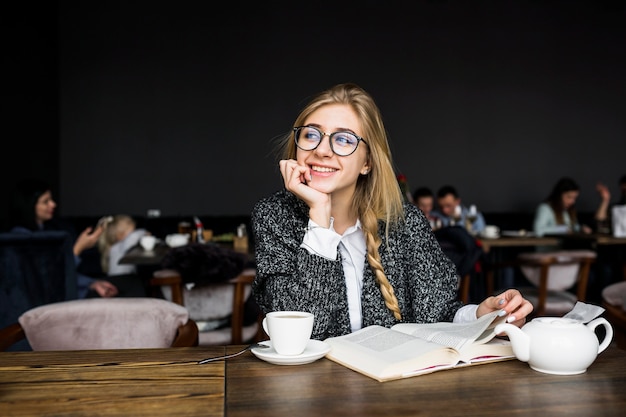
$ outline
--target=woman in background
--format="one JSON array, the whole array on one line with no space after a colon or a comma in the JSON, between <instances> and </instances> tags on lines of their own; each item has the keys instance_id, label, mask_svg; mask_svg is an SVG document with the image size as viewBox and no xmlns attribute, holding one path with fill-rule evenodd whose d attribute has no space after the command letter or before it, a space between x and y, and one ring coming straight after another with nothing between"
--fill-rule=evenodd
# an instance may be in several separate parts
<instances>
[{"instance_id":1,"label":"woman in background","mask_svg":"<svg viewBox=\"0 0 626 417\"><path fill-rule=\"evenodd\" d=\"M554 186L552 190L544 202L539 205L536 210L533 225L534 232L538 237L547 234L591 233L591 228L585 225L579 225L575 204L580 192L580 187L574 180L568 177L562 177Z\"/></svg>"},{"instance_id":2,"label":"woman in background","mask_svg":"<svg viewBox=\"0 0 626 417\"><path fill-rule=\"evenodd\" d=\"M66 230L74 237L73 230L63 226L53 217L57 205L53 198L51 188L46 182L34 179L29 179L20 182L15 189L11 209L11 232L26 233L36 233L42 230ZM77 288L79 298L85 298L89 296L112 297L118 294L118 288L109 281L93 278L81 273L77 273ZM94 247L103 231L103 226L98 224L95 228L87 227L75 238L73 252L77 269L81 261L81 254L86 250Z\"/></svg>"}]
</instances>

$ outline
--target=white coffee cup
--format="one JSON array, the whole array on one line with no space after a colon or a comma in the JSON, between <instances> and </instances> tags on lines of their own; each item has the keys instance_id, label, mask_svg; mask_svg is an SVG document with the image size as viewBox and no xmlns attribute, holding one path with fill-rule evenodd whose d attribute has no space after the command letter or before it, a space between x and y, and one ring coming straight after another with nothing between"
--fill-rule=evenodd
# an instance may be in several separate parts
<instances>
[{"instance_id":1,"label":"white coffee cup","mask_svg":"<svg viewBox=\"0 0 626 417\"><path fill-rule=\"evenodd\" d=\"M190 235L186 234L169 234L171 235L167 235L165 239L168 246L173 247L178 247L187 245L189 242Z\"/></svg>"},{"instance_id":2,"label":"white coffee cup","mask_svg":"<svg viewBox=\"0 0 626 417\"><path fill-rule=\"evenodd\" d=\"M313 327L314 317L312 313L296 311L277 311L268 313L263 321L263 328L270 337L272 346L277 353L281 355L293 356L303 353L310 339Z\"/></svg>"},{"instance_id":3,"label":"white coffee cup","mask_svg":"<svg viewBox=\"0 0 626 417\"><path fill-rule=\"evenodd\" d=\"M154 248L156 244L156 237L151 235L145 235L140 238L140 244L144 250L148 251L152 251Z\"/></svg>"},{"instance_id":4,"label":"white coffee cup","mask_svg":"<svg viewBox=\"0 0 626 417\"><path fill-rule=\"evenodd\" d=\"M484 237L491 238L495 238L499 237L500 232L500 228L498 226L492 225L486 225L484 229L482 234Z\"/></svg>"}]
</instances>

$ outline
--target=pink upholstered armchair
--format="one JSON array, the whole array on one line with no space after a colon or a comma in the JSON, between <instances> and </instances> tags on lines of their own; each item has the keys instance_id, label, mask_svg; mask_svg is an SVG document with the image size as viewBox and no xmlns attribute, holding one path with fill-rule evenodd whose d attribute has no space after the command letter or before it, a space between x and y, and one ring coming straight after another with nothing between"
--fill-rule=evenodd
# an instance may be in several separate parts
<instances>
[{"instance_id":1,"label":"pink upholstered armchair","mask_svg":"<svg viewBox=\"0 0 626 417\"><path fill-rule=\"evenodd\" d=\"M186 308L168 301L154 298L92 298L47 304L29 310L20 316L19 321L0 330L0 350L5 350L14 343L26 337L33 350L80 350L103 349L158 348L193 346L198 346L198 328L194 321L190 319Z\"/></svg>"}]
</instances>

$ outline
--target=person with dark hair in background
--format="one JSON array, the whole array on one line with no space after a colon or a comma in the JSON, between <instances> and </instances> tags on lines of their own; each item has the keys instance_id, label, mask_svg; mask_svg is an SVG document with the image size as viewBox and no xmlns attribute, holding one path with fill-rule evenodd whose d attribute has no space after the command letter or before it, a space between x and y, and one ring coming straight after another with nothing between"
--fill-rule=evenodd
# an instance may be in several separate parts
<instances>
[{"instance_id":1,"label":"person with dark hair in background","mask_svg":"<svg viewBox=\"0 0 626 417\"><path fill-rule=\"evenodd\" d=\"M619 183L620 191L620 195L619 199L617 203L619 205L626 205L626 175L625 175L620 178Z\"/></svg>"},{"instance_id":2,"label":"person with dark hair in background","mask_svg":"<svg viewBox=\"0 0 626 417\"><path fill-rule=\"evenodd\" d=\"M437 192L437 209L432 211L434 215L440 218L444 227L456 225L466 228L468 232L474 235L481 233L485 229L486 223L483 214L476 210L476 206L465 207L462 203L460 196L455 187L448 185L443 185Z\"/></svg>"},{"instance_id":3,"label":"person with dark hair in background","mask_svg":"<svg viewBox=\"0 0 626 417\"><path fill-rule=\"evenodd\" d=\"M419 187L414 190L413 196L413 202L424 214L428 220L430 224L432 229L435 230L442 226L441 221L438 216L433 213L434 205L434 201L435 197L433 192L430 188L426 187Z\"/></svg>"},{"instance_id":4,"label":"person with dark hair in background","mask_svg":"<svg viewBox=\"0 0 626 417\"><path fill-rule=\"evenodd\" d=\"M36 233L42 230L65 230L75 237L73 252L77 268L81 261L81 254L86 250L95 246L103 230L102 226L93 227L87 227L76 237L71 229L60 224L53 216L57 205L53 198L51 187L46 182L35 179L27 179L18 183L15 189L10 210L11 232L22 233ZM109 281L92 278L81 273L77 273L77 286L79 298L85 298L89 296L112 297L118 295L118 288Z\"/></svg>"},{"instance_id":5,"label":"person with dark hair in background","mask_svg":"<svg viewBox=\"0 0 626 417\"><path fill-rule=\"evenodd\" d=\"M257 274L253 284L254 295L263 312L286 310L308 311L315 315L312 339L322 339L347 334L372 324L389 327L400 322L435 322L442 321L469 322L497 310L511 322L521 327L533 306L514 288L484 299L480 304L463 304L458 299L458 277L455 265L442 251L425 216L414 204L404 201L393 167L390 148L381 115L372 97L358 86L349 83L338 85L316 95L301 112L283 142L284 152L279 163L284 188L257 202L252 213Z\"/></svg>"},{"instance_id":6,"label":"person with dark hair in background","mask_svg":"<svg viewBox=\"0 0 626 417\"><path fill-rule=\"evenodd\" d=\"M533 225L533 231L538 237L547 234L586 233L591 233L592 229L588 226L579 224L575 204L580 192L580 187L572 178L564 177L557 181L545 201L539 204L536 210Z\"/></svg>"}]
</instances>

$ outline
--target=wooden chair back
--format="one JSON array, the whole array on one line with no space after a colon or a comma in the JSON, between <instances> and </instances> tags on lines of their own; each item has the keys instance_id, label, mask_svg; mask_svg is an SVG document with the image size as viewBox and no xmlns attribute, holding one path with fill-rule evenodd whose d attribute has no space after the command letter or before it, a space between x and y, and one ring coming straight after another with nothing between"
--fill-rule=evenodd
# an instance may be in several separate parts
<instances>
[{"instance_id":1,"label":"wooden chair back","mask_svg":"<svg viewBox=\"0 0 626 417\"><path fill-rule=\"evenodd\" d=\"M561 251L553 253L547 253L543 256L530 258L518 257L516 263L520 268L527 267L538 268L539 272L538 286L534 287L519 288L522 294L532 302L534 306L533 316L554 315L560 316L566 313L575 305L576 301L585 301L591 264L595 262L596 256L594 251ZM576 290L574 295L568 289L556 290L550 290L550 269L557 266L566 266L573 265L578 266L576 276L571 280Z\"/></svg>"},{"instance_id":2,"label":"wooden chair back","mask_svg":"<svg viewBox=\"0 0 626 417\"><path fill-rule=\"evenodd\" d=\"M230 320L230 339L228 344L241 344L248 341L244 337L244 326L245 306L247 299L247 294L246 289L252 286L256 273L255 269L246 269L235 277L225 282L215 283L214 285L233 285L232 300L232 312ZM155 287L166 286L170 288L172 301L181 305L185 305L184 295L185 291L181 275L178 271L170 269L162 269L154 272L150 282L151 285ZM260 313L256 323L257 331L254 340L259 341L262 336L262 327L261 325L262 317ZM207 303L212 301L206 299ZM193 311L189 312L193 315ZM202 340L202 333L200 337Z\"/></svg>"}]
</instances>

